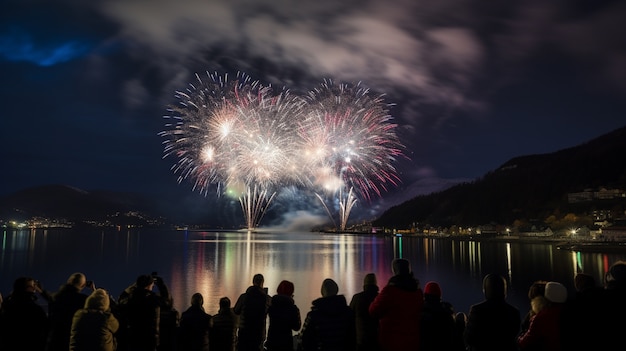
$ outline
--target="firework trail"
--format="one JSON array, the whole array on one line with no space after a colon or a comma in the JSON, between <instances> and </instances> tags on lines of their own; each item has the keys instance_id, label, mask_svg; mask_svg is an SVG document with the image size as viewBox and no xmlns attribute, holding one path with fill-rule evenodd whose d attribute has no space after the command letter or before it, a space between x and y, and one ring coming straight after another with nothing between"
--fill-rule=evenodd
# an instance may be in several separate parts
<instances>
[{"instance_id":1,"label":"firework trail","mask_svg":"<svg viewBox=\"0 0 626 351\"><path fill-rule=\"evenodd\" d=\"M334 85L328 80L304 97L293 96L284 88L276 94L270 86L264 86L239 72L234 80L208 73L205 79L196 74L196 82L183 91L176 91L177 105L169 106L166 127L159 135L164 137L164 157L175 157L177 161L172 167L180 183L187 179L193 183L193 190L207 195L209 189L215 187L218 195L231 194L239 199L249 230L257 227L278 189L289 186L320 190L331 196L339 194L338 204L340 229L345 230L350 211L356 202L353 190L368 202L373 194L378 196L390 185L396 185L399 181L392 163L402 152L402 146L394 131L396 127L381 96L373 96L359 85ZM328 207L316 191L330 217L335 222Z\"/></svg>"}]
</instances>

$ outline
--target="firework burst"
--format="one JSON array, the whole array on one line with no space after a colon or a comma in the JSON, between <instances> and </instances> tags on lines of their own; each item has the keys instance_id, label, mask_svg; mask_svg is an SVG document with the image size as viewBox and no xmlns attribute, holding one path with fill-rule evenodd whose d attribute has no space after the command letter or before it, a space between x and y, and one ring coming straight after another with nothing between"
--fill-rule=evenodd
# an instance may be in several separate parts
<instances>
[{"instance_id":1,"label":"firework burst","mask_svg":"<svg viewBox=\"0 0 626 351\"><path fill-rule=\"evenodd\" d=\"M350 210L356 201L353 191L368 201L390 185L397 185L399 179L392 164L402 153L402 146L395 133L396 127L381 96L373 96L359 85L335 85L330 81L325 82L304 97L292 96L286 88L275 94L271 86L263 86L240 72L234 80L208 73L205 80L196 74L196 82L183 91L176 91L177 105L169 106L166 127L159 135L164 137L164 157L177 157L172 170L178 177L178 183L189 179L193 184L193 189L207 195L209 189L215 188L218 195L225 193L238 197L249 229L255 229L278 189L288 186L321 189L327 194L339 194L340 229L345 229ZM322 201L329 214L329 207Z\"/></svg>"}]
</instances>

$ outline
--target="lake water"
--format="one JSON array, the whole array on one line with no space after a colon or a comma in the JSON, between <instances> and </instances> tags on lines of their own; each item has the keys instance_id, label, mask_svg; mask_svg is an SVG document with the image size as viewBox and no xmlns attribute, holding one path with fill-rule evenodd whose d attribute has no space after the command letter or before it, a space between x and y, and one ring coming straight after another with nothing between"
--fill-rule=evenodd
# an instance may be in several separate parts
<instances>
[{"instance_id":1,"label":"lake water","mask_svg":"<svg viewBox=\"0 0 626 351\"><path fill-rule=\"evenodd\" d=\"M441 285L444 299L452 303L457 311L468 312L470 305L482 299L481 283L485 274L493 272L505 275L509 282L509 301L524 313L528 308L527 291L532 281L540 279L561 281L573 292L573 278L578 271L593 275L599 283L612 262L626 258L626 254L581 253L558 250L553 243L520 243L459 241L413 237L389 237L301 232L226 232L159 230L103 231L50 230L2 230L0 258L0 292L5 296L9 294L14 279L21 275L31 276L41 281L45 289L55 292L73 271L83 272L100 287L107 289L116 297L141 274L159 273L170 288L177 308L181 312L187 308L192 294L198 291L204 295L207 313L216 314L220 297L227 296L233 301L250 286L253 274L262 273L270 294L275 294L279 282L284 279L295 282L295 301L304 316L309 311L312 300L321 296L320 287L324 278L332 278L339 284L339 291L349 301L354 293L361 291L363 278L368 272L376 273L381 289L391 276L391 261L397 257L409 258L415 275L423 286L432 279Z\"/></svg>"}]
</instances>

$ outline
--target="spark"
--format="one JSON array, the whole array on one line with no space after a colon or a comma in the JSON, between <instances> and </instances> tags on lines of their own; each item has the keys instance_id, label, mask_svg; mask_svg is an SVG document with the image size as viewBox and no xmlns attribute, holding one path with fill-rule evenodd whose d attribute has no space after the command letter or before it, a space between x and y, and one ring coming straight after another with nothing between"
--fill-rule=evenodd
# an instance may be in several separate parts
<instances>
[{"instance_id":1,"label":"spark","mask_svg":"<svg viewBox=\"0 0 626 351\"><path fill-rule=\"evenodd\" d=\"M339 195L340 230L345 230L350 211L357 201L353 191L367 201L400 181L392 162L402 155L403 146L395 133L396 128L382 95L374 96L360 85L334 84L329 79L303 97L293 95L285 88L277 92L270 86L265 86L239 72L234 79L209 72L205 78L196 74L196 80L183 91L174 92L179 104L169 106L164 130L158 134L165 138L163 158L176 157L171 169L178 177L178 182L191 181L194 190L207 195L209 190L215 188L217 195L232 194L238 198L249 230L256 228L279 189L294 186L314 191L335 224L331 213L319 192L332 196Z\"/></svg>"}]
</instances>

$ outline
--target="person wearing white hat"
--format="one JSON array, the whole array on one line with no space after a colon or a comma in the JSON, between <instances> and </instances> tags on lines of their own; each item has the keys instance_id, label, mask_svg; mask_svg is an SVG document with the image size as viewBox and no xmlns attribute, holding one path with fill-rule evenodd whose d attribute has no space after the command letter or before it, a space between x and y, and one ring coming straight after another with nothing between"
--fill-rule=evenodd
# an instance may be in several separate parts
<instances>
[{"instance_id":1,"label":"person wearing white hat","mask_svg":"<svg viewBox=\"0 0 626 351\"><path fill-rule=\"evenodd\" d=\"M545 305L532 317L528 330L520 335L518 339L518 344L521 351L542 349L547 350L562 350L562 344L560 319L564 309L564 305L568 299L568 292L566 287L562 283L551 281L545 284Z\"/></svg>"}]
</instances>

